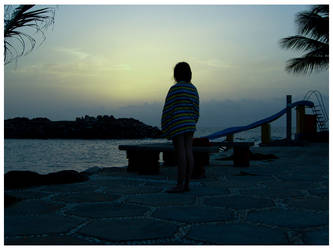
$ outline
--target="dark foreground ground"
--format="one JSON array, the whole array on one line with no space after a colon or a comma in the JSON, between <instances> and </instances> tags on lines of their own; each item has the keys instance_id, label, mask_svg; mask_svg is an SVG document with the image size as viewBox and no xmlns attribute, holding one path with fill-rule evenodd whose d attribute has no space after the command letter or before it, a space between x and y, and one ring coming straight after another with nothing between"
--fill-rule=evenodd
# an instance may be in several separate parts
<instances>
[{"instance_id":1,"label":"dark foreground ground","mask_svg":"<svg viewBox=\"0 0 333 250\"><path fill-rule=\"evenodd\" d=\"M7 194L22 198L23 200L5 209L5 244L24 245L97 245L107 244L126 245L133 244L216 245L274 245L278 244L287 245L301 244L328 245L329 206L328 143L313 143L302 147L271 147L253 148L253 152L277 155L278 159L262 161L252 161L250 168L234 168L231 161L220 161L216 159L231 153L220 153L212 156L211 164L206 169L207 178L193 181L191 191L183 194L169 194L164 191L174 185L176 171L176 167L162 168L160 176L145 176L127 173L125 169L104 169L91 176L90 180L82 183L35 187L27 189L6 191Z\"/></svg>"}]
</instances>

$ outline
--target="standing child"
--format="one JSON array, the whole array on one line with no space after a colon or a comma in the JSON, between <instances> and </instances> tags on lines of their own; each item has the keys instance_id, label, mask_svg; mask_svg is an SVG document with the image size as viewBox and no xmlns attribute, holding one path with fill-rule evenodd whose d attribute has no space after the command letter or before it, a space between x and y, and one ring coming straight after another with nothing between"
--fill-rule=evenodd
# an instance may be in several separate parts
<instances>
[{"instance_id":1,"label":"standing child","mask_svg":"<svg viewBox=\"0 0 333 250\"><path fill-rule=\"evenodd\" d=\"M192 73L189 65L185 62L179 62L174 69L174 78L176 82L169 90L165 102L162 115L162 131L165 137L172 140L175 148L177 161L178 171L177 186L167 191L170 193L180 193L185 191L189 191L189 185L194 164L192 148L192 143L193 135L196 129L196 124L199 118L199 96L196 87L191 83Z\"/></svg>"}]
</instances>

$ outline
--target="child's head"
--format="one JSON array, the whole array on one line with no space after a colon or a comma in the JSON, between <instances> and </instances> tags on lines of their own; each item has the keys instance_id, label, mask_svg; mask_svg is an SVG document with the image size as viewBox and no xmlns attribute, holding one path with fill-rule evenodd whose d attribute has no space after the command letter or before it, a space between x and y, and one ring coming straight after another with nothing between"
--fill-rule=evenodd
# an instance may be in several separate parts
<instances>
[{"instance_id":1,"label":"child's head","mask_svg":"<svg viewBox=\"0 0 333 250\"><path fill-rule=\"evenodd\" d=\"M184 62L180 62L178 63L177 63L174 69L174 78L176 82L184 81L186 82L190 82L191 80L192 74L191 69L188 63Z\"/></svg>"}]
</instances>

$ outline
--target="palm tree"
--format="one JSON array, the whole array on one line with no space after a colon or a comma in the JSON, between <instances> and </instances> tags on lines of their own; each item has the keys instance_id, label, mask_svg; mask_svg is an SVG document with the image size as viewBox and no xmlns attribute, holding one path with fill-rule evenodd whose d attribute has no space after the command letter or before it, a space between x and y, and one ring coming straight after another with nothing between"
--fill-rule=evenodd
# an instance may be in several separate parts
<instances>
[{"instance_id":1,"label":"palm tree","mask_svg":"<svg viewBox=\"0 0 333 250\"><path fill-rule=\"evenodd\" d=\"M34 35L38 34L42 36L42 42L46 39L44 32L49 26L54 24L55 9L50 7L40 8L42 9L31 10L36 5L20 5L16 7L12 5L5 6L4 31L4 63L7 64L11 62L21 56L25 55L30 52L35 48L36 43L36 39L31 35L27 33L31 29L35 31Z\"/></svg>"},{"instance_id":2,"label":"palm tree","mask_svg":"<svg viewBox=\"0 0 333 250\"><path fill-rule=\"evenodd\" d=\"M296 23L298 26L298 35L284 38L279 41L282 48L299 50L306 53L301 57L291 59L287 61L286 71L296 73L312 73L313 70L319 71L328 69L329 61L329 5L317 5L312 7L310 11L304 11L297 14L296 19Z\"/></svg>"}]
</instances>

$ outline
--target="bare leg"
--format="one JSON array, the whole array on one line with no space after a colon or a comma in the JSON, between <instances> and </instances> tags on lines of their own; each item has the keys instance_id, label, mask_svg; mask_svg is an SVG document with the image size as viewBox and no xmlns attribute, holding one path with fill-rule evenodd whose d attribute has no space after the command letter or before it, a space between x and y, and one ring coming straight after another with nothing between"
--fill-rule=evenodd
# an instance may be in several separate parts
<instances>
[{"instance_id":1,"label":"bare leg","mask_svg":"<svg viewBox=\"0 0 333 250\"><path fill-rule=\"evenodd\" d=\"M182 192L183 190L183 186L185 177L186 165L186 157L184 139L184 135L182 134L180 135L178 135L173 138L173 144L175 148L175 150L177 161L177 169L178 173L177 180L177 186L174 188L167 191L172 193L175 192Z\"/></svg>"},{"instance_id":2,"label":"bare leg","mask_svg":"<svg viewBox=\"0 0 333 250\"><path fill-rule=\"evenodd\" d=\"M178 174L177 182L177 186L182 187L183 187L184 177L185 179L186 160L185 150L184 141L184 135L183 134L176 136L173 140L173 141L175 148L177 160Z\"/></svg>"},{"instance_id":3,"label":"bare leg","mask_svg":"<svg viewBox=\"0 0 333 250\"><path fill-rule=\"evenodd\" d=\"M194 164L194 160L192 147L193 133L186 133L184 136L185 149L186 159L187 164L186 167L185 181L184 186L184 190L189 191L189 185L193 170Z\"/></svg>"}]
</instances>

